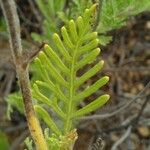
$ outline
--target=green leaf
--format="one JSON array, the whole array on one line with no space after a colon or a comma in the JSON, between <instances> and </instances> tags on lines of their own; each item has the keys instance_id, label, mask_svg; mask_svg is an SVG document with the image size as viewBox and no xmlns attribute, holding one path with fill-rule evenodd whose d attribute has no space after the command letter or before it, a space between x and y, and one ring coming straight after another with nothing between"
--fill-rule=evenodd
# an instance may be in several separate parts
<instances>
[{"instance_id":1,"label":"green leaf","mask_svg":"<svg viewBox=\"0 0 150 150\"><path fill-rule=\"evenodd\" d=\"M80 93L76 95L75 95L73 100L78 102L83 101L81 100L89 96L95 92L109 81L109 77L106 76L102 78L97 81L92 85L88 87L83 91Z\"/></svg>"},{"instance_id":2,"label":"green leaf","mask_svg":"<svg viewBox=\"0 0 150 150\"><path fill-rule=\"evenodd\" d=\"M46 53L49 57L51 60L52 58L52 62L53 60L57 66L60 70L68 75L70 73L68 68L66 67L62 61L58 56L56 53L57 52L55 52L47 45L45 45L45 49Z\"/></svg>"},{"instance_id":3,"label":"green leaf","mask_svg":"<svg viewBox=\"0 0 150 150\"><path fill-rule=\"evenodd\" d=\"M61 135L61 132L58 128L54 122L51 118L47 111L40 106L39 105L35 105L34 108L36 112L39 116L40 118L44 120L44 122L49 126L47 127L51 128L54 133L58 135Z\"/></svg>"},{"instance_id":4,"label":"green leaf","mask_svg":"<svg viewBox=\"0 0 150 150\"><path fill-rule=\"evenodd\" d=\"M66 44L68 48L73 49L74 47L74 46L71 40L65 27L62 27L61 29L61 33L65 44Z\"/></svg>"},{"instance_id":5,"label":"green leaf","mask_svg":"<svg viewBox=\"0 0 150 150\"><path fill-rule=\"evenodd\" d=\"M35 1L44 19L42 21L41 18L40 16L38 19L41 23L42 22L42 34L40 33L41 34L32 33L32 36L35 41L42 42L44 41L52 44L52 41L50 41L51 36L53 33L58 31L58 28L61 22L61 21L58 14L59 14L59 12L63 11L63 10L65 6L66 0L37 0Z\"/></svg>"},{"instance_id":6,"label":"green leaf","mask_svg":"<svg viewBox=\"0 0 150 150\"><path fill-rule=\"evenodd\" d=\"M58 98L62 100L66 103L68 100L68 99L62 92L58 86L55 86L53 90L49 85L48 83L50 82L47 83L45 82L40 81L36 81L36 84L41 87L45 87L49 89L50 90L51 90L56 94ZM34 92L34 91L33 90L33 92Z\"/></svg>"},{"instance_id":7,"label":"green leaf","mask_svg":"<svg viewBox=\"0 0 150 150\"><path fill-rule=\"evenodd\" d=\"M111 42L112 41L112 37L110 36L106 36L100 35L99 37L99 41L100 45L105 46Z\"/></svg>"},{"instance_id":8,"label":"green leaf","mask_svg":"<svg viewBox=\"0 0 150 150\"><path fill-rule=\"evenodd\" d=\"M101 107L109 100L110 96L106 94L104 95L103 95L99 97L95 100L89 104L80 109L76 112L74 112L76 113L72 115L73 118L83 116L91 112L96 110L97 109Z\"/></svg>"},{"instance_id":9,"label":"green leaf","mask_svg":"<svg viewBox=\"0 0 150 150\"><path fill-rule=\"evenodd\" d=\"M91 51L91 52L84 56L82 60L80 60L77 64L76 62L75 69L76 70L78 70L88 64L92 63L98 55L100 53L100 49L98 48L95 49Z\"/></svg>"},{"instance_id":10,"label":"green leaf","mask_svg":"<svg viewBox=\"0 0 150 150\"><path fill-rule=\"evenodd\" d=\"M40 92L38 87L35 83L33 86L33 90L34 89L32 93L33 95L36 99L37 100L40 102L41 102L53 108L53 109L60 117L65 118L65 114L64 113L60 108L57 103L57 99L53 100L55 99L51 100L50 100Z\"/></svg>"},{"instance_id":11,"label":"green leaf","mask_svg":"<svg viewBox=\"0 0 150 150\"><path fill-rule=\"evenodd\" d=\"M44 0L36 0L36 4L37 2L39 9L40 7L40 11L41 11L43 15L46 19L47 20L50 22L51 20L50 19L50 15L52 17L54 15L53 4L53 0L50 1L48 0L48 5L47 2Z\"/></svg>"},{"instance_id":12,"label":"green leaf","mask_svg":"<svg viewBox=\"0 0 150 150\"><path fill-rule=\"evenodd\" d=\"M51 75L53 79L54 77L54 80L58 81L60 85L67 87L70 86L68 84L59 72L55 67L48 59L48 58L45 53L41 52L40 51L39 57L42 62L44 65L43 67L47 68L47 70Z\"/></svg>"},{"instance_id":13,"label":"green leaf","mask_svg":"<svg viewBox=\"0 0 150 150\"><path fill-rule=\"evenodd\" d=\"M24 142L27 147L28 148L24 150L33 150L33 141L28 138L30 137L27 137Z\"/></svg>"},{"instance_id":14,"label":"green leaf","mask_svg":"<svg viewBox=\"0 0 150 150\"><path fill-rule=\"evenodd\" d=\"M131 16L136 15L141 12L148 10L150 10L150 1L148 0L137 1L137 0L103 0L102 7L100 14L100 19L98 29L97 29L99 33L105 33L114 29L117 29L124 25L125 25L127 19Z\"/></svg>"},{"instance_id":15,"label":"green leaf","mask_svg":"<svg viewBox=\"0 0 150 150\"><path fill-rule=\"evenodd\" d=\"M7 111L7 115L9 119L11 119L10 116L10 115L13 111L13 108L15 108L22 114L24 114L24 109L23 102L22 98L21 93L17 92L19 93L10 94L7 98L6 100L8 104Z\"/></svg>"},{"instance_id":16,"label":"green leaf","mask_svg":"<svg viewBox=\"0 0 150 150\"><path fill-rule=\"evenodd\" d=\"M82 17L78 17L76 21L70 20L67 25L63 26L61 29L61 36L55 33L53 36L53 40L54 42L52 46L45 45L43 51L39 53L39 55L35 62L39 68L43 81L36 81L33 87L33 95L36 100L44 104L53 109L56 114L62 119L63 127L63 134L68 134L73 128L73 123L75 118L72 118L72 114L77 114L77 116L88 113L95 110L103 104L108 100L108 95L103 95L78 111L77 107L81 101L82 101L87 97L94 93L107 83L109 79L107 76L103 77L90 86L79 93L80 89L79 88L89 79L93 76L100 72L103 66L104 62L105 61L101 61L93 66L92 68L85 72L82 76L78 77L76 72L81 69L86 65L95 62L96 56L100 53L100 49L98 47L99 42L97 32L92 31L91 23L95 20L95 12L97 5L97 3L90 8L85 10ZM48 119L48 114L44 110L40 108L41 118L48 124L50 128L52 128L51 124L54 124L53 118L46 122L44 115ZM40 88L44 88L48 89L53 92L55 98L51 99L40 90Z\"/></svg>"},{"instance_id":17,"label":"green leaf","mask_svg":"<svg viewBox=\"0 0 150 150\"><path fill-rule=\"evenodd\" d=\"M53 40L56 45L56 46L59 50L62 55L63 55L66 60L70 62L71 58L70 54L69 53L66 49L58 34L55 33L53 36Z\"/></svg>"},{"instance_id":18,"label":"green leaf","mask_svg":"<svg viewBox=\"0 0 150 150\"><path fill-rule=\"evenodd\" d=\"M70 35L74 42L75 43L77 38L78 38L77 30L76 29L76 25L74 21L75 20L70 20L69 23L69 29Z\"/></svg>"},{"instance_id":19,"label":"green leaf","mask_svg":"<svg viewBox=\"0 0 150 150\"><path fill-rule=\"evenodd\" d=\"M87 80L93 76L99 71L102 69L104 62L105 61L102 61L97 64L87 72L84 74L78 79L77 80L75 86L76 88L80 86L82 84Z\"/></svg>"},{"instance_id":20,"label":"green leaf","mask_svg":"<svg viewBox=\"0 0 150 150\"><path fill-rule=\"evenodd\" d=\"M92 50L93 49L94 49L98 46L99 40L97 39L95 39L93 40L87 44L81 47L80 47L79 51L81 54Z\"/></svg>"}]
</instances>

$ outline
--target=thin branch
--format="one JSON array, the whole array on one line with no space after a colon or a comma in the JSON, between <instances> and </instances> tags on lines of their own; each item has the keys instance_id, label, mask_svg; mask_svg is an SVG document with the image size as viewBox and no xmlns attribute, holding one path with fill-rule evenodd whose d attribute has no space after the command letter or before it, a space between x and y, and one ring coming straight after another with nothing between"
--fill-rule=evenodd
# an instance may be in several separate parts
<instances>
[{"instance_id":1,"label":"thin branch","mask_svg":"<svg viewBox=\"0 0 150 150\"><path fill-rule=\"evenodd\" d=\"M44 138L41 127L37 118L35 114L32 102L32 100L30 88L29 74L28 69L28 64L25 65L23 60L24 60L23 56L21 40L20 33L20 26L19 19L17 14L16 7L14 0L1 0L0 2L3 10L4 16L5 14L5 19L7 23L9 34L10 45L11 49L11 53L13 57L14 63L16 67L16 70L18 77L23 98L24 105L26 117L28 124L29 129L32 137L38 150L47 150L46 140Z\"/></svg>"},{"instance_id":2,"label":"thin branch","mask_svg":"<svg viewBox=\"0 0 150 150\"><path fill-rule=\"evenodd\" d=\"M23 62L24 66L27 66L33 59L34 58L37 56L40 51L42 51L45 44L46 43L43 43L39 46L40 47L31 51L24 51L23 54L23 58L24 58Z\"/></svg>"},{"instance_id":3,"label":"thin branch","mask_svg":"<svg viewBox=\"0 0 150 150\"><path fill-rule=\"evenodd\" d=\"M137 124L138 124L139 121L142 115L142 114L144 111L146 107L146 106L150 99L150 95L148 95L145 100L144 103L143 103L141 108L139 112L132 125L135 126Z\"/></svg>"},{"instance_id":4,"label":"thin branch","mask_svg":"<svg viewBox=\"0 0 150 150\"><path fill-rule=\"evenodd\" d=\"M130 135L132 127L133 126L129 126L127 130L119 140L115 143L114 144L111 149L112 150L117 150L117 148L120 144L124 142L126 138Z\"/></svg>"},{"instance_id":5,"label":"thin branch","mask_svg":"<svg viewBox=\"0 0 150 150\"><path fill-rule=\"evenodd\" d=\"M18 16L16 11L16 7L14 2L15 1L11 0L7 2L7 0L5 1L6 0L1 0L1 5L4 13L8 28L10 39L9 37L11 49L13 56L14 60L21 58L22 50L21 40L20 33L20 25Z\"/></svg>"}]
</instances>

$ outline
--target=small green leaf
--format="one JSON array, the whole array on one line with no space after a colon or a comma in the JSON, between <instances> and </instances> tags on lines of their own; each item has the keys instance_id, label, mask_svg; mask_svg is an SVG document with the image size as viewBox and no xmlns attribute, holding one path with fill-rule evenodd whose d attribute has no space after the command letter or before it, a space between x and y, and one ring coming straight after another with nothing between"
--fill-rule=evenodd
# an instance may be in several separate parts
<instances>
[{"instance_id":1,"label":"small green leaf","mask_svg":"<svg viewBox=\"0 0 150 150\"><path fill-rule=\"evenodd\" d=\"M33 86L34 91L33 89L32 93L34 97L35 99L36 97L36 100L51 107L52 107L52 108L60 117L64 118L65 114L64 113L59 107L56 102L56 101L53 100L55 99L50 100L44 95L40 92L38 87L35 83Z\"/></svg>"},{"instance_id":2,"label":"small green leaf","mask_svg":"<svg viewBox=\"0 0 150 150\"><path fill-rule=\"evenodd\" d=\"M39 105L35 105L34 108L37 113L41 119L43 119L46 124L47 124L50 129L52 129L52 131L58 135L61 135L61 132L58 128L54 122L51 118L47 111L40 106Z\"/></svg>"},{"instance_id":3,"label":"small green leaf","mask_svg":"<svg viewBox=\"0 0 150 150\"><path fill-rule=\"evenodd\" d=\"M47 83L48 82L36 81L36 84L40 86L48 88L48 89L53 91L57 96L58 98L62 100L66 103L68 100L68 99L64 94L63 92L62 94L62 92L58 86L56 86L53 88L52 89L49 85L49 82Z\"/></svg>"},{"instance_id":4,"label":"small green leaf","mask_svg":"<svg viewBox=\"0 0 150 150\"><path fill-rule=\"evenodd\" d=\"M98 5L98 3L96 3L92 5L93 6L88 9L86 9L83 15L84 21L86 23L90 21L91 23L91 21L94 22L93 18L91 18L95 15L96 9Z\"/></svg>"},{"instance_id":5,"label":"small green leaf","mask_svg":"<svg viewBox=\"0 0 150 150\"><path fill-rule=\"evenodd\" d=\"M27 137L24 142L25 142L25 144L27 147L28 148L24 150L33 150L33 141L28 138L30 137Z\"/></svg>"},{"instance_id":6,"label":"small green leaf","mask_svg":"<svg viewBox=\"0 0 150 150\"><path fill-rule=\"evenodd\" d=\"M108 44L112 41L112 37L110 36L101 36L103 35L99 36L99 41L100 45L106 46Z\"/></svg>"},{"instance_id":7,"label":"small green leaf","mask_svg":"<svg viewBox=\"0 0 150 150\"><path fill-rule=\"evenodd\" d=\"M94 39L94 40L83 46L79 49L79 51L81 54L89 51L97 47L99 42L99 40L98 39Z\"/></svg>"},{"instance_id":8,"label":"small green leaf","mask_svg":"<svg viewBox=\"0 0 150 150\"><path fill-rule=\"evenodd\" d=\"M86 65L92 63L95 59L97 55L98 57L99 52L100 54L100 50L101 49L97 48L95 49L86 55L85 55L83 59L78 62L75 66L75 70L78 70Z\"/></svg>"},{"instance_id":9,"label":"small green leaf","mask_svg":"<svg viewBox=\"0 0 150 150\"><path fill-rule=\"evenodd\" d=\"M91 39L96 39L97 37L97 32L91 32L93 33L89 33L82 37L81 41L84 43L85 42L93 40Z\"/></svg>"},{"instance_id":10,"label":"small green leaf","mask_svg":"<svg viewBox=\"0 0 150 150\"><path fill-rule=\"evenodd\" d=\"M69 70L64 64L56 53L57 52L54 52L51 48L51 47L46 44L44 47L45 50L47 55L48 55L50 59L52 59L55 63L56 65L57 63L57 66L60 70L68 75L69 74Z\"/></svg>"},{"instance_id":11,"label":"small green leaf","mask_svg":"<svg viewBox=\"0 0 150 150\"><path fill-rule=\"evenodd\" d=\"M50 106L52 106L52 102L45 96L40 92L38 87L35 83L33 86L33 92L32 93L34 97L35 98L40 102L41 102Z\"/></svg>"},{"instance_id":12,"label":"small green leaf","mask_svg":"<svg viewBox=\"0 0 150 150\"><path fill-rule=\"evenodd\" d=\"M68 47L68 48L73 49L74 46L71 40L65 27L62 27L61 29L61 33L64 41L65 43Z\"/></svg>"},{"instance_id":13,"label":"small green leaf","mask_svg":"<svg viewBox=\"0 0 150 150\"><path fill-rule=\"evenodd\" d=\"M77 19L77 23L78 31L79 33L77 34L81 35L82 31L83 31L84 25L83 19L80 15Z\"/></svg>"},{"instance_id":14,"label":"small green leaf","mask_svg":"<svg viewBox=\"0 0 150 150\"><path fill-rule=\"evenodd\" d=\"M100 61L99 63L94 66L94 67L89 70L79 78L76 82L75 86L76 88L80 86L82 84L87 80L93 76L99 71L102 69L104 62L105 61Z\"/></svg>"},{"instance_id":15,"label":"small green leaf","mask_svg":"<svg viewBox=\"0 0 150 150\"><path fill-rule=\"evenodd\" d=\"M40 70L41 73L42 71L41 76L44 82L45 80L46 84L48 81L49 87L50 89L54 91L55 88L53 87L55 86L52 81L51 81L49 77L48 72L43 65L40 59L38 58L35 59L35 63L36 67Z\"/></svg>"},{"instance_id":16,"label":"small green leaf","mask_svg":"<svg viewBox=\"0 0 150 150\"><path fill-rule=\"evenodd\" d=\"M70 62L71 58L72 57L68 54L70 53L68 52L63 44L63 43L60 38L58 34L55 33L53 36L53 40L59 50L66 60Z\"/></svg>"},{"instance_id":17,"label":"small green leaf","mask_svg":"<svg viewBox=\"0 0 150 150\"><path fill-rule=\"evenodd\" d=\"M98 32L101 33L105 33L114 29L117 29L124 25L125 25L127 18L129 18L129 17L137 14L143 11L150 10L150 1L148 0L137 1L137 0L103 0L101 6L102 4L102 8L101 10L99 23L98 28Z\"/></svg>"},{"instance_id":18,"label":"small green leaf","mask_svg":"<svg viewBox=\"0 0 150 150\"><path fill-rule=\"evenodd\" d=\"M24 109L22 97L20 92L17 93L14 93L9 95L6 100L8 104L7 113L8 118L11 119L10 116L10 115L13 111L13 108L15 108L22 114L24 114L24 110L23 107Z\"/></svg>"},{"instance_id":19,"label":"small green leaf","mask_svg":"<svg viewBox=\"0 0 150 150\"><path fill-rule=\"evenodd\" d=\"M101 107L109 100L110 96L106 94L104 95L103 95L99 97L95 100L89 104L85 106L79 110L74 114L73 114L72 118L73 116L73 118L82 116L87 114L91 112L96 110L97 109Z\"/></svg>"},{"instance_id":20,"label":"small green leaf","mask_svg":"<svg viewBox=\"0 0 150 150\"><path fill-rule=\"evenodd\" d=\"M68 88L68 84L62 76L57 70L54 66L48 59L45 53L44 52L40 52L39 57L40 59L44 65L44 67L46 67L51 76L57 81L59 82L59 84Z\"/></svg>"},{"instance_id":21,"label":"small green leaf","mask_svg":"<svg viewBox=\"0 0 150 150\"><path fill-rule=\"evenodd\" d=\"M75 43L78 38L77 29L76 31L76 26L73 20L70 20L69 23L69 27L70 35L74 42Z\"/></svg>"},{"instance_id":22,"label":"small green leaf","mask_svg":"<svg viewBox=\"0 0 150 150\"><path fill-rule=\"evenodd\" d=\"M82 92L76 95L74 98L75 101L79 102L83 99L89 96L95 92L109 81L109 77L108 76L104 76L106 77L103 77L97 81L92 85L90 86Z\"/></svg>"}]
</instances>

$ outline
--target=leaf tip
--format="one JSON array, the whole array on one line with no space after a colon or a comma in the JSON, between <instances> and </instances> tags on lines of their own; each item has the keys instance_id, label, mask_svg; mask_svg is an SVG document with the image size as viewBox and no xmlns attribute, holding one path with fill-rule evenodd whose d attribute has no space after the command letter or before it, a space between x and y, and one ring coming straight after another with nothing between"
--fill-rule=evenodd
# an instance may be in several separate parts
<instances>
[{"instance_id":1,"label":"leaf tip","mask_svg":"<svg viewBox=\"0 0 150 150\"><path fill-rule=\"evenodd\" d=\"M36 112L36 114L39 107L38 105L34 105L34 107L33 105L34 109Z\"/></svg>"},{"instance_id":2,"label":"leaf tip","mask_svg":"<svg viewBox=\"0 0 150 150\"><path fill-rule=\"evenodd\" d=\"M34 85L33 83L33 88L36 89L37 89L38 85L37 87L37 81L35 81Z\"/></svg>"},{"instance_id":3,"label":"leaf tip","mask_svg":"<svg viewBox=\"0 0 150 150\"><path fill-rule=\"evenodd\" d=\"M98 43L97 44L99 43L99 39L94 40Z\"/></svg>"},{"instance_id":4,"label":"leaf tip","mask_svg":"<svg viewBox=\"0 0 150 150\"><path fill-rule=\"evenodd\" d=\"M68 22L71 24L75 23L74 22L74 20L72 19Z\"/></svg>"},{"instance_id":5,"label":"leaf tip","mask_svg":"<svg viewBox=\"0 0 150 150\"><path fill-rule=\"evenodd\" d=\"M106 75L103 79L107 82L109 81L109 77L107 76Z\"/></svg>"},{"instance_id":6,"label":"leaf tip","mask_svg":"<svg viewBox=\"0 0 150 150\"><path fill-rule=\"evenodd\" d=\"M46 49L50 47L48 46L50 45L46 44L44 45L44 49Z\"/></svg>"},{"instance_id":7,"label":"leaf tip","mask_svg":"<svg viewBox=\"0 0 150 150\"><path fill-rule=\"evenodd\" d=\"M80 15L77 19L77 21L80 21L78 22L83 21L83 19Z\"/></svg>"},{"instance_id":8,"label":"leaf tip","mask_svg":"<svg viewBox=\"0 0 150 150\"><path fill-rule=\"evenodd\" d=\"M97 37L98 33L99 32L94 32L92 33L96 36L94 37Z\"/></svg>"},{"instance_id":9,"label":"leaf tip","mask_svg":"<svg viewBox=\"0 0 150 150\"><path fill-rule=\"evenodd\" d=\"M95 10L98 6L100 4L96 3L95 4L94 3L90 9L92 10Z\"/></svg>"},{"instance_id":10,"label":"leaf tip","mask_svg":"<svg viewBox=\"0 0 150 150\"><path fill-rule=\"evenodd\" d=\"M101 60L100 62L100 66L103 66L104 64L104 60Z\"/></svg>"},{"instance_id":11,"label":"leaf tip","mask_svg":"<svg viewBox=\"0 0 150 150\"><path fill-rule=\"evenodd\" d=\"M39 58L37 56L34 60L35 62L39 61Z\"/></svg>"},{"instance_id":12,"label":"leaf tip","mask_svg":"<svg viewBox=\"0 0 150 150\"><path fill-rule=\"evenodd\" d=\"M97 55L98 54L101 52L100 48L96 48Z\"/></svg>"},{"instance_id":13,"label":"leaf tip","mask_svg":"<svg viewBox=\"0 0 150 150\"><path fill-rule=\"evenodd\" d=\"M95 11L96 11L99 4L97 3L93 4L89 9L90 14L91 13L95 13Z\"/></svg>"},{"instance_id":14,"label":"leaf tip","mask_svg":"<svg viewBox=\"0 0 150 150\"><path fill-rule=\"evenodd\" d=\"M39 52L39 56L41 56L45 53L42 51L41 51Z\"/></svg>"},{"instance_id":15,"label":"leaf tip","mask_svg":"<svg viewBox=\"0 0 150 150\"><path fill-rule=\"evenodd\" d=\"M42 81L36 80L38 81L35 81L34 85L35 83L37 87L37 83L38 84Z\"/></svg>"},{"instance_id":16,"label":"leaf tip","mask_svg":"<svg viewBox=\"0 0 150 150\"><path fill-rule=\"evenodd\" d=\"M60 36L56 33L54 33L53 36L53 38L56 38Z\"/></svg>"},{"instance_id":17,"label":"leaf tip","mask_svg":"<svg viewBox=\"0 0 150 150\"><path fill-rule=\"evenodd\" d=\"M89 9L85 9L85 13L89 12Z\"/></svg>"},{"instance_id":18,"label":"leaf tip","mask_svg":"<svg viewBox=\"0 0 150 150\"><path fill-rule=\"evenodd\" d=\"M105 99L105 101L108 101L110 99L110 95L108 94L104 94L103 96Z\"/></svg>"},{"instance_id":19,"label":"leaf tip","mask_svg":"<svg viewBox=\"0 0 150 150\"><path fill-rule=\"evenodd\" d=\"M66 28L63 26L61 29L62 32L66 31Z\"/></svg>"}]
</instances>

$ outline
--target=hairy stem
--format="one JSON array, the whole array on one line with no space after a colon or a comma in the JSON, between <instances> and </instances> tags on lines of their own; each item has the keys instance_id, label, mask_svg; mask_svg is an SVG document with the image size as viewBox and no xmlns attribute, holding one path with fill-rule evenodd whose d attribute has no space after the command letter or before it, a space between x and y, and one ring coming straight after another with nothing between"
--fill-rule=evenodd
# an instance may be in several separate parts
<instances>
[{"instance_id":1,"label":"hairy stem","mask_svg":"<svg viewBox=\"0 0 150 150\"><path fill-rule=\"evenodd\" d=\"M10 37L9 37L11 49L11 53L13 57L14 62L19 81L24 103L26 118L27 118L28 126L32 137L35 143L36 147L36 149L41 150L47 150L46 140L45 140L38 120L35 114L32 102L32 98L31 95L29 77L28 68L28 64L24 64L23 57L22 47L21 43L20 32L20 26L19 19L17 13L15 4L13 0L0 0L3 11L7 24Z\"/></svg>"}]
</instances>

